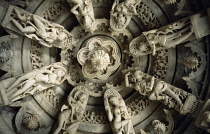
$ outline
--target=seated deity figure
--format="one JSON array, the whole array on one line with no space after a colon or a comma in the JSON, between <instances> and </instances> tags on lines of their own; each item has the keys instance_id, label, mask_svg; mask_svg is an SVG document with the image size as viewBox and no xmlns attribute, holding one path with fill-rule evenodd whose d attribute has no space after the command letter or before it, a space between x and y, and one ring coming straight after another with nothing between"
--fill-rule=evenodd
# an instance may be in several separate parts
<instances>
[{"instance_id":1,"label":"seated deity figure","mask_svg":"<svg viewBox=\"0 0 210 134\"><path fill-rule=\"evenodd\" d=\"M115 30L121 30L125 28L126 28L126 27L130 21L132 16L133 15L137 15L137 13L136 6L142 1L140 0L124 0L124 1L120 3L119 0L115 0L112 6L111 13L110 11L111 15L111 19L110 23L112 28Z\"/></svg>"},{"instance_id":2,"label":"seated deity figure","mask_svg":"<svg viewBox=\"0 0 210 134\"><path fill-rule=\"evenodd\" d=\"M93 12L92 0L67 0L69 3L73 5L71 11L74 15L75 14L78 20L82 27L86 28L84 29L89 29L91 33L95 30L94 27L95 23L94 10Z\"/></svg>"},{"instance_id":3,"label":"seated deity figure","mask_svg":"<svg viewBox=\"0 0 210 134\"><path fill-rule=\"evenodd\" d=\"M107 112L108 118L111 123L112 126L114 130L114 133L119 134L134 134L131 129L133 127L130 118L130 116L127 111L127 108L123 102L124 101L116 96L114 96L110 98L111 99L106 98L106 103L105 108Z\"/></svg>"},{"instance_id":4,"label":"seated deity figure","mask_svg":"<svg viewBox=\"0 0 210 134\"><path fill-rule=\"evenodd\" d=\"M184 22L176 22L167 26L163 29L162 30L158 29L151 30L147 32L143 32L143 34L132 41L129 48L132 54L133 53L135 55L146 55L150 53L152 53L152 55L156 55L156 51L163 49L168 49L174 47L179 44L185 42L194 32L192 26L185 22L187 21L182 21ZM131 47L136 47L134 48Z\"/></svg>"},{"instance_id":5,"label":"seated deity figure","mask_svg":"<svg viewBox=\"0 0 210 134\"><path fill-rule=\"evenodd\" d=\"M16 27L26 36L31 39L33 39L37 41L42 45L48 47L58 47L60 48L65 47L69 45L71 45L73 38L71 34L67 31L64 28L64 27L58 24L50 22L41 17L37 15L25 14L20 11L16 8L14 8L14 13L12 17L11 15L11 20Z\"/></svg>"},{"instance_id":6,"label":"seated deity figure","mask_svg":"<svg viewBox=\"0 0 210 134\"><path fill-rule=\"evenodd\" d=\"M76 133L77 128L83 116L84 111L88 100L88 95L78 90L79 91L76 91L74 95L70 94L67 99L68 103L68 106L66 106L65 110L64 110L59 114L57 123L57 127L54 132L53 134L58 134L62 129L64 130L66 134L72 134Z\"/></svg>"},{"instance_id":7,"label":"seated deity figure","mask_svg":"<svg viewBox=\"0 0 210 134\"><path fill-rule=\"evenodd\" d=\"M65 79L67 75L66 69L58 63L56 65L56 63L49 66L44 67L38 70L39 69L37 69L25 74L26 75L21 76L13 83L6 89L7 94L8 94L11 101L17 100L20 96L24 96L27 94L33 94L36 92L38 92L53 86L62 84L62 83Z\"/></svg>"},{"instance_id":8,"label":"seated deity figure","mask_svg":"<svg viewBox=\"0 0 210 134\"><path fill-rule=\"evenodd\" d=\"M140 70L136 70L133 75L130 72L125 75L125 81L126 87L135 88L140 94L148 97L148 99L153 101L158 100L163 101L165 105L166 104L168 103L170 97L174 99L182 108L183 104L181 100L178 95L175 94L168 86L168 84L163 81L156 80L154 77L145 78L145 74ZM131 83L132 81L134 83ZM129 82L130 80L131 82Z\"/></svg>"}]
</instances>

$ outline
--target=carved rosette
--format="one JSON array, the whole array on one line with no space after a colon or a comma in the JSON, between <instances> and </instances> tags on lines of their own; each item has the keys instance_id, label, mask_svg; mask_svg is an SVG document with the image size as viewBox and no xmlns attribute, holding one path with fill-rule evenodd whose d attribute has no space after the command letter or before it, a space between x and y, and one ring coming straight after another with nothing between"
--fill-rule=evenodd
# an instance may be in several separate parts
<instances>
[{"instance_id":1,"label":"carved rosette","mask_svg":"<svg viewBox=\"0 0 210 134\"><path fill-rule=\"evenodd\" d=\"M5 63L13 56L13 52L12 51L7 49L7 48L0 47L0 61L1 63Z\"/></svg>"},{"instance_id":2,"label":"carved rosette","mask_svg":"<svg viewBox=\"0 0 210 134\"><path fill-rule=\"evenodd\" d=\"M91 58L91 64L92 64L95 71L105 71L110 63L110 58L108 53L107 53L103 50L98 50L94 52Z\"/></svg>"},{"instance_id":3,"label":"carved rosette","mask_svg":"<svg viewBox=\"0 0 210 134\"><path fill-rule=\"evenodd\" d=\"M32 116L34 115L27 117L24 118L22 122L24 127L29 130L34 130L32 131L38 130L40 126L39 121L37 116Z\"/></svg>"},{"instance_id":4,"label":"carved rosette","mask_svg":"<svg viewBox=\"0 0 210 134\"><path fill-rule=\"evenodd\" d=\"M158 120L154 120L152 123L152 124L154 128L155 133L158 134L164 134L165 133L167 128L166 129L166 125Z\"/></svg>"},{"instance_id":5,"label":"carved rosette","mask_svg":"<svg viewBox=\"0 0 210 134\"><path fill-rule=\"evenodd\" d=\"M100 38L91 38L85 45L87 46L81 49L80 49L77 55L77 59L80 64L81 66L82 64L82 71L84 76L91 79L96 78L103 80L107 79L119 66L120 64L120 59L118 47L116 43L114 41L110 40L104 40Z\"/></svg>"},{"instance_id":6,"label":"carved rosette","mask_svg":"<svg viewBox=\"0 0 210 134\"><path fill-rule=\"evenodd\" d=\"M165 0L163 1L167 4L174 4L178 1L174 0Z\"/></svg>"}]
</instances>

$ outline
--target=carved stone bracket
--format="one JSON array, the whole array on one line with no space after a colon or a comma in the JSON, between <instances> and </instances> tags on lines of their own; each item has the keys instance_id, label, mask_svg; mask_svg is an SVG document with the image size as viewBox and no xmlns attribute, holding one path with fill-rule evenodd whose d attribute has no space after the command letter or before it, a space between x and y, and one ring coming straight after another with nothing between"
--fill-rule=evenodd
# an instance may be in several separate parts
<instances>
[{"instance_id":1,"label":"carved stone bracket","mask_svg":"<svg viewBox=\"0 0 210 134\"><path fill-rule=\"evenodd\" d=\"M89 96L89 92L87 88L88 87L81 86L77 86L72 90L67 99L67 104L64 104L61 109L61 113L59 114L58 119L57 126L53 134L58 134L62 129L64 132L65 133L72 134L76 134L78 126L79 126L81 120L82 120L88 100Z\"/></svg>"},{"instance_id":2,"label":"carved stone bracket","mask_svg":"<svg viewBox=\"0 0 210 134\"><path fill-rule=\"evenodd\" d=\"M105 109L107 113L108 118L111 124L112 129L114 134L123 133L135 134L132 123L130 119L130 117L131 117L127 108L121 96L118 92L117 92L113 90L109 89L105 92L104 97L104 101Z\"/></svg>"},{"instance_id":3,"label":"carved stone bracket","mask_svg":"<svg viewBox=\"0 0 210 134\"><path fill-rule=\"evenodd\" d=\"M143 32L143 34L136 38L132 40L129 46L129 50L133 55L138 56L150 54L155 55L157 50L158 51L159 51L163 49L167 49L172 48L179 44L186 42L190 40L197 39L201 38L210 34L210 23L209 18L206 14L206 12L202 12L186 18L170 24L161 28L152 30L145 32ZM203 26L201 28L200 24L201 25Z\"/></svg>"},{"instance_id":4,"label":"carved stone bracket","mask_svg":"<svg viewBox=\"0 0 210 134\"><path fill-rule=\"evenodd\" d=\"M87 31L90 31L92 33L94 32L96 28L95 21L94 13L92 4L92 0L67 0L70 4L72 8L71 11L76 17L81 26Z\"/></svg>"},{"instance_id":5,"label":"carved stone bracket","mask_svg":"<svg viewBox=\"0 0 210 134\"><path fill-rule=\"evenodd\" d=\"M71 47L71 45L73 45L74 40L72 35L66 30L65 31L64 27L58 24L48 21L41 17L37 15L31 14L22 9L13 6L9 6L8 10L3 22L2 21L2 26L16 32L21 34L29 38L37 41L42 45L48 47L59 47L57 48Z\"/></svg>"},{"instance_id":6,"label":"carved stone bracket","mask_svg":"<svg viewBox=\"0 0 210 134\"><path fill-rule=\"evenodd\" d=\"M120 3L119 0L114 0L114 2L112 6L110 17L110 25L112 29L116 31L120 31L126 28L130 21L133 15L137 15L137 13L136 6L142 1L140 0L135 0L137 1L129 0L124 0L124 1Z\"/></svg>"},{"instance_id":7,"label":"carved stone bracket","mask_svg":"<svg viewBox=\"0 0 210 134\"><path fill-rule=\"evenodd\" d=\"M165 82L155 78L149 75L144 73L139 70L137 70L132 73L130 72L126 73L125 78L126 86L128 87L135 88L135 90L139 91L140 95L147 96L148 100L159 101L167 105L171 108L173 108L180 112L182 114L194 113L194 111L197 106L198 101L194 95L187 92L183 90L173 86Z\"/></svg>"},{"instance_id":8,"label":"carved stone bracket","mask_svg":"<svg viewBox=\"0 0 210 134\"><path fill-rule=\"evenodd\" d=\"M34 70L21 76L19 76L7 79L0 82L1 86L1 98L2 100L1 105L6 105L10 104L15 101L24 97L28 95L32 95L36 93L44 90L51 87L62 84L65 79L66 81L67 71L63 66L62 63L58 62L59 63L55 63L48 66L42 67L42 68L38 70Z\"/></svg>"}]
</instances>

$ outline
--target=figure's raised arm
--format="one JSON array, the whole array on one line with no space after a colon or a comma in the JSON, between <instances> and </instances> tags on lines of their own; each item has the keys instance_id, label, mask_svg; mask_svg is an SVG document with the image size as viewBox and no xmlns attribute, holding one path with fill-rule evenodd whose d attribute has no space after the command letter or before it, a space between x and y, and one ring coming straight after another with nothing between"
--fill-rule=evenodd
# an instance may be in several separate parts
<instances>
[{"instance_id":1,"label":"figure's raised arm","mask_svg":"<svg viewBox=\"0 0 210 134\"><path fill-rule=\"evenodd\" d=\"M151 92L154 86L155 80L155 79L152 75L149 88Z\"/></svg>"},{"instance_id":2,"label":"figure's raised arm","mask_svg":"<svg viewBox=\"0 0 210 134\"><path fill-rule=\"evenodd\" d=\"M119 4L119 0L114 0L111 11L112 14L114 12L114 8L118 5L116 4Z\"/></svg>"},{"instance_id":3,"label":"figure's raised arm","mask_svg":"<svg viewBox=\"0 0 210 134\"><path fill-rule=\"evenodd\" d=\"M50 22L42 17L41 17L37 15L33 15L33 18L39 19L42 23L47 23L45 24L50 25Z\"/></svg>"},{"instance_id":4,"label":"figure's raised arm","mask_svg":"<svg viewBox=\"0 0 210 134\"><path fill-rule=\"evenodd\" d=\"M105 109L107 112L108 120L111 122L113 119L114 118L111 110L111 107L110 107L108 98L106 98L104 103L106 103L105 108Z\"/></svg>"},{"instance_id":5,"label":"figure's raised arm","mask_svg":"<svg viewBox=\"0 0 210 134\"><path fill-rule=\"evenodd\" d=\"M31 19L28 15L28 18L25 14L21 15L21 12L16 8L14 8L14 12L15 12L19 20L20 18L21 21L25 21L25 22L30 20Z\"/></svg>"},{"instance_id":6,"label":"figure's raised arm","mask_svg":"<svg viewBox=\"0 0 210 134\"><path fill-rule=\"evenodd\" d=\"M128 76L129 76L129 73L125 74L125 83L126 87L130 87Z\"/></svg>"},{"instance_id":7,"label":"figure's raised arm","mask_svg":"<svg viewBox=\"0 0 210 134\"><path fill-rule=\"evenodd\" d=\"M76 10L78 9L80 5L78 4L76 5L73 7L72 6L71 12L76 15L78 16L79 14L80 13Z\"/></svg>"},{"instance_id":8,"label":"figure's raised arm","mask_svg":"<svg viewBox=\"0 0 210 134\"><path fill-rule=\"evenodd\" d=\"M143 0L136 0L135 6L136 6Z\"/></svg>"},{"instance_id":9,"label":"figure's raised arm","mask_svg":"<svg viewBox=\"0 0 210 134\"><path fill-rule=\"evenodd\" d=\"M136 86L135 85L130 83L129 81L129 77L132 77L132 73L130 72L129 72L125 74L125 86L128 87L132 88Z\"/></svg>"}]
</instances>

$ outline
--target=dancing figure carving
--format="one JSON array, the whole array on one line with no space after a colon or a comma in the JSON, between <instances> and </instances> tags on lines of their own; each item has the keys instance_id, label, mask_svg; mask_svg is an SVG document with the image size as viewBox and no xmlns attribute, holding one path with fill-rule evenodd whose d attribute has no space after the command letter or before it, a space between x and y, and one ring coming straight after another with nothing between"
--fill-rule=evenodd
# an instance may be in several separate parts
<instances>
[{"instance_id":1,"label":"dancing figure carving","mask_svg":"<svg viewBox=\"0 0 210 134\"><path fill-rule=\"evenodd\" d=\"M17 7L14 7L14 11L11 15L11 21L18 29L21 33L31 39L33 39L37 41L42 45L48 47L55 47L62 48L71 46L73 42L73 37L68 31L64 29L64 27L58 24L50 22L41 17L37 15L21 12Z\"/></svg>"},{"instance_id":2,"label":"dancing figure carving","mask_svg":"<svg viewBox=\"0 0 210 134\"><path fill-rule=\"evenodd\" d=\"M15 101L26 96L28 94L34 95L33 94L41 91L48 88L53 87L53 86L62 84L65 79L66 79L67 73L66 69L63 67L62 63L58 63L60 62L56 63L40 68L42 69L37 69L25 74L26 75L21 76L10 85L6 90L7 95L8 97L11 101Z\"/></svg>"},{"instance_id":3,"label":"dancing figure carving","mask_svg":"<svg viewBox=\"0 0 210 134\"><path fill-rule=\"evenodd\" d=\"M137 13L136 6L142 1L140 0L125 0L122 2L118 1L120 0L115 0L112 6L110 17L110 25L112 29L116 31L120 31L126 28L130 21L133 15L137 15Z\"/></svg>"},{"instance_id":4,"label":"dancing figure carving","mask_svg":"<svg viewBox=\"0 0 210 134\"><path fill-rule=\"evenodd\" d=\"M61 112L58 117L57 127L53 134L57 134L62 130L67 134L76 134L77 130L78 127L82 119L83 115L85 111L85 107L86 107L89 96L88 90L86 87L82 86L77 86L72 90L67 99L68 103L66 106L65 103L61 109Z\"/></svg>"},{"instance_id":5,"label":"dancing figure carving","mask_svg":"<svg viewBox=\"0 0 210 134\"><path fill-rule=\"evenodd\" d=\"M191 109L191 107L193 107L197 100L195 96L189 93L188 93L181 89L175 87L163 81L157 79L144 73L140 70L137 70L132 73L131 72L127 72L125 75L125 83L126 87L135 88L135 90L139 91L140 94L144 96L147 96L148 99L154 101L160 101L171 108L174 108L181 113L184 114L192 112Z\"/></svg>"},{"instance_id":6,"label":"dancing figure carving","mask_svg":"<svg viewBox=\"0 0 210 134\"><path fill-rule=\"evenodd\" d=\"M184 19L186 20L179 21L166 26L159 29L156 29L145 32L140 36L132 40L129 46L129 50L133 55L138 56L150 54L155 55L156 53L156 51L158 51L162 49L167 49L172 48L181 43L188 41L193 34L194 32L192 25L190 23L189 19Z\"/></svg>"},{"instance_id":7,"label":"dancing figure carving","mask_svg":"<svg viewBox=\"0 0 210 134\"><path fill-rule=\"evenodd\" d=\"M77 18L77 19L82 27L86 30L91 32L92 33L93 33L96 27L95 24L95 20L93 8L92 4L92 0L67 0L70 4L72 8L71 11Z\"/></svg>"},{"instance_id":8,"label":"dancing figure carving","mask_svg":"<svg viewBox=\"0 0 210 134\"><path fill-rule=\"evenodd\" d=\"M109 89L105 92L104 97L104 101L105 109L107 113L108 119L110 121L113 132L113 133L118 134L135 134L132 123L130 119L131 117L123 100L119 93L116 92L116 91Z\"/></svg>"}]
</instances>

